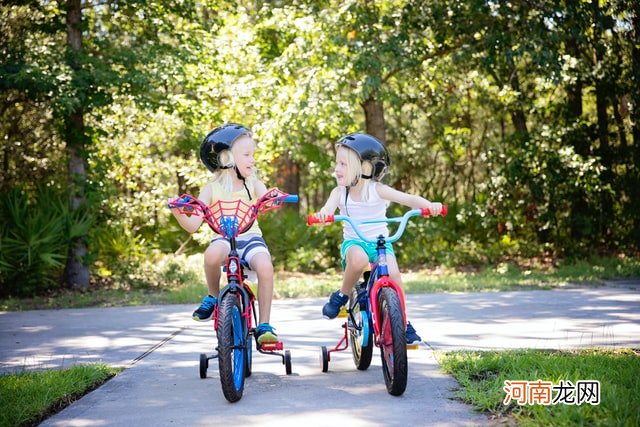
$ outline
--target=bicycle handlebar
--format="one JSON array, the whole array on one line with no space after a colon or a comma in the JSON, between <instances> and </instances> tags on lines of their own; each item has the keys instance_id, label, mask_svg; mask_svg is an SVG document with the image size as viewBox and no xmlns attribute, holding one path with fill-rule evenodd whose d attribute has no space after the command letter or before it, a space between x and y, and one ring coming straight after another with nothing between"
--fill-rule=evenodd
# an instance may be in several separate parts
<instances>
[{"instance_id":1,"label":"bicycle handlebar","mask_svg":"<svg viewBox=\"0 0 640 427\"><path fill-rule=\"evenodd\" d=\"M275 208L279 208L286 202L294 203L298 201L298 196L285 193L276 188L271 188L254 204L250 205L241 200L229 201L219 200L209 206L198 199L188 194L184 194L168 203L167 207L171 209L179 209L181 214L194 215L201 217L214 231L228 238L234 237L248 229L259 214Z\"/></svg>"},{"instance_id":2,"label":"bicycle handlebar","mask_svg":"<svg viewBox=\"0 0 640 427\"><path fill-rule=\"evenodd\" d=\"M307 225L311 225L323 223L331 223L339 221L344 221L348 222L359 237L364 241L370 243L377 243L377 237L373 239L364 236L358 226L364 224L387 223L399 223L398 228L394 234L386 238L386 242L392 243L398 240L404 232L409 219L414 216L420 216L427 217L432 215L428 208L421 208L408 211L400 217L386 218L377 220L359 221L354 221L351 217L343 215L328 215L326 219L323 221L316 218L312 215L307 215ZM447 213L447 209L446 205L442 205L442 210L440 215L444 217Z\"/></svg>"}]
</instances>

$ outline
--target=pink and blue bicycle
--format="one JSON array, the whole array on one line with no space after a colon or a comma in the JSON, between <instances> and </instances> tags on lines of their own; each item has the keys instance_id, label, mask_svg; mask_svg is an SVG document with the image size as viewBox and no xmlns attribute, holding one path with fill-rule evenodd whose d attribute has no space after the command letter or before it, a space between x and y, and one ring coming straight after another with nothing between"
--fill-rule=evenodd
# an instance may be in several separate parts
<instances>
[{"instance_id":1,"label":"pink and blue bicycle","mask_svg":"<svg viewBox=\"0 0 640 427\"><path fill-rule=\"evenodd\" d=\"M385 244L396 242L402 235L410 218L416 216L431 216L429 209L415 209L407 212L401 217L357 222L348 216L338 215L331 215L323 222L310 215L307 219L308 225L326 222L346 221L351 224L358 237L366 242L376 244L377 259L364 274L363 281L353 288L347 308L347 320L342 326L344 333L341 339L333 348L321 347L320 361L323 372L327 372L332 353L346 350L351 342L353 360L358 370L367 370L371 363L374 346L380 348L383 375L388 393L398 396L403 394L407 386L408 368L406 337L406 312L403 290L389 277ZM397 230L392 236L387 237L380 235L373 239L365 237L358 226L365 224L384 223L399 223ZM446 215L447 209L443 204L442 216Z\"/></svg>"}]
</instances>

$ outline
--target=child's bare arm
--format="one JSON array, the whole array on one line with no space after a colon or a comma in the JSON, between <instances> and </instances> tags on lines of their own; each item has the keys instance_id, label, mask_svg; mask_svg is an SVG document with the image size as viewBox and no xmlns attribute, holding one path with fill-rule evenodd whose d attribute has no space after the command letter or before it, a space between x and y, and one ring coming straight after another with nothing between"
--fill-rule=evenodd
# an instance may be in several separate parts
<instances>
[{"instance_id":1,"label":"child's bare arm","mask_svg":"<svg viewBox=\"0 0 640 427\"><path fill-rule=\"evenodd\" d=\"M423 197L406 193L396 190L386 185L378 183L376 188L380 197L386 200L404 205L414 209L428 208L431 212L432 215L439 215L442 210L442 204L437 202L431 202L424 198Z\"/></svg>"},{"instance_id":2,"label":"child's bare arm","mask_svg":"<svg viewBox=\"0 0 640 427\"><path fill-rule=\"evenodd\" d=\"M256 178L253 182L254 188L256 195L255 195L258 199L267 193L267 189L268 190L266 186L263 182Z\"/></svg>"},{"instance_id":3,"label":"child's bare arm","mask_svg":"<svg viewBox=\"0 0 640 427\"><path fill-rule=\"evenodd\" d=\"M327 216L334 214L338 206L340 193L339 188L335 187L330 194L329 198L325 204L320 210L320 211L314 214L314 217L322 221L326 220Z\"/></svg>"},{"instance_id":4,"label":"child's bare arm","mask_svg":"<svg viewBox=\"0 0 640 427\"><path fill-rule=\"evenodd\" d=\"M194 215L190 215L181 214L178 209L171 209L171 211L179 223L182 227L184 229L191 234L198 230L203 220L201 217ZM198 196L199 200L206 204L211 204L212 192L211 186L212 185L208 184L203 187Z\"/></svg>"}]
</instances>

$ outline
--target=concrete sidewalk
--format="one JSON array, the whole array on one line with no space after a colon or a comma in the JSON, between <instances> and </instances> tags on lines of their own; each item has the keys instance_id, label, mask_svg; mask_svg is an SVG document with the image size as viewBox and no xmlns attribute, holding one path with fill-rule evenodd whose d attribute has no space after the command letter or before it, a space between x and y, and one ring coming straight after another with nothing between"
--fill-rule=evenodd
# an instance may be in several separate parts
<instances>
[{"instance_id":1,"label":"concrete sidewalk","mask_svg":"<svg viewBox=\"0 0 640 427\"><path fill-rule=\"evenodd\" d=\"M189 317L194 307L185 305L0 313L0 369L4 371L57 367L96 361L127 367L124 372L42 424L50 426L125 425L290 425L322 426L347 420L350 426L439 425L448 426L489 424L491 420L452 398L457 383L439 370L433 350L509 348L534 348L561 349L598 346L621 347L640 347L640 291L636 285L539 291L462 294L408 295L408 317L428 344L409 352L409 381L405 395L396 398L387 394L380 369L379 352L375 350L372 366L366 371L356 371L349 350L333 354L328 373L322 373L318 356L321 345L334 346L340 337L342 319L327 321L320 318L320 309L325 299L274 300L272 323L292 354L293 375L287 376L280 359L253 352L253 376L247 379L243 399L231 405L223 397L217 375L217 363L212 359L206 380L198 377L198 358L200 353L211 353L215 343L212 323L194 323Z\"/></svg>"}]
</instances>

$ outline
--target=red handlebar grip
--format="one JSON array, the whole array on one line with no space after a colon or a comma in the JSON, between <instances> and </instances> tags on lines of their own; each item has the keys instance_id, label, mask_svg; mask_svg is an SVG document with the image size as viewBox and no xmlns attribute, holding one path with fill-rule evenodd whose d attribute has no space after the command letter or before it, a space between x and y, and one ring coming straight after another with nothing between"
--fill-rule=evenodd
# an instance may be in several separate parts
<instances>
[{"instance_id":1,"label":"red handlebar grip","mask_svg":"<svg viewBox=\"0 0 640 427\"><path fill-rule=\"evenodd\" d=\"M307 225L311 225L321 223L330 223L334 222L334 215L328 215L325 221L322 221L316 218L312 215L308 215L307 218Z\"/></svg>"},{"instance_id":2,"label":"red handlebar grip","mask_svg":"<svg viewBox=\"0 0 640 427\"><path fill-rule=\"evenodd\" d=\"M425 217L427 217L431 215L431 212L429 208L421 208L421 215ZM445 216L446 216L448 211L447 206L443 204L442 207L441 213L440 215L444 217Z\"/></svg>"}]
</instances>

